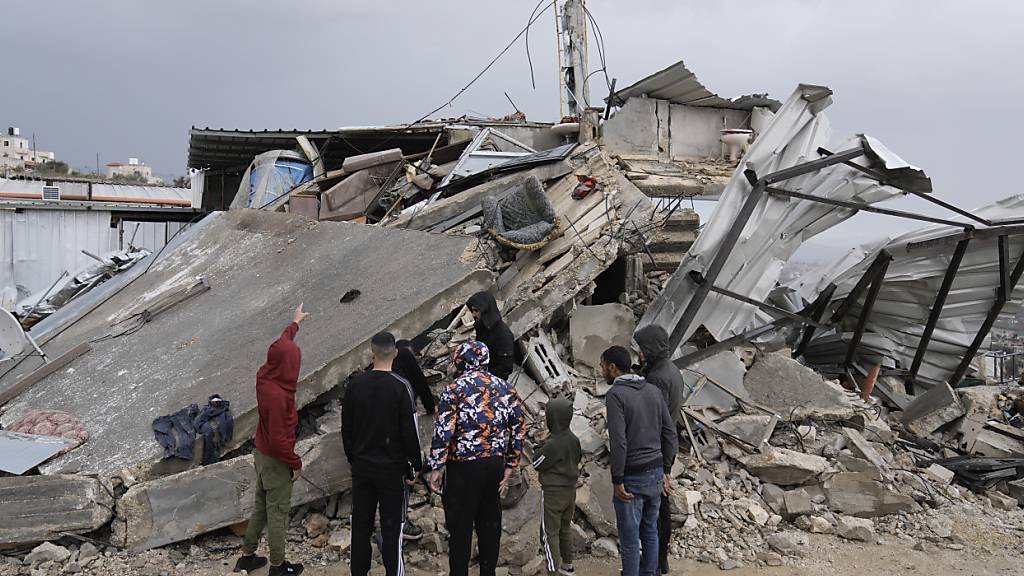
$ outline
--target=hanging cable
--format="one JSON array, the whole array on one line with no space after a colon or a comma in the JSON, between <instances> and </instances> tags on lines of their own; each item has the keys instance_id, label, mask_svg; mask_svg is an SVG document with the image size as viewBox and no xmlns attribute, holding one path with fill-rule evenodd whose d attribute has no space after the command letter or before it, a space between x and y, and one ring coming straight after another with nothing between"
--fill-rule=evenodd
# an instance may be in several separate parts
<instances>
[{"instance_id":1,"label":"hanging cable","mask_svg":"<svg viewBox=\"0 0 1024 576\"><path fill-rule=\"evenodd\" d=\"M530 50L529 39L529 32L530 24L532 24L536 16L537 11L546 0L540 0L532 12L526 28L526 32L524 40L525 44L526 54L530 71L531 83L534 90L536 90L536 87L534 71Z\"/></svg>"}]
</instances>

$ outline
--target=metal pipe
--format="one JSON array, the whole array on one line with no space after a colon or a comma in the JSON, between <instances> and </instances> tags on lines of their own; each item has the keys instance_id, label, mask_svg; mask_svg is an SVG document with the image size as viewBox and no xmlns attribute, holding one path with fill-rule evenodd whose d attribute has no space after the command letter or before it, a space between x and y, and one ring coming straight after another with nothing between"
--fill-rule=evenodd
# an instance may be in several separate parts
<instances>
[{"instance_id":1,"label":"metal pipe","mask_svg":"<svg viewBox=\"0 0 1024 576\"><path fill-rule=\"evenodd\" d=\"M975 226L971 224L916 214L904 211L874 207L868 204L819 197L807 194L777 188L769 187L768 194L775 196L784 196L826 204L850 209L933 223L942 224L963 228L971 231Z\"/></svg>"}]
</instances>

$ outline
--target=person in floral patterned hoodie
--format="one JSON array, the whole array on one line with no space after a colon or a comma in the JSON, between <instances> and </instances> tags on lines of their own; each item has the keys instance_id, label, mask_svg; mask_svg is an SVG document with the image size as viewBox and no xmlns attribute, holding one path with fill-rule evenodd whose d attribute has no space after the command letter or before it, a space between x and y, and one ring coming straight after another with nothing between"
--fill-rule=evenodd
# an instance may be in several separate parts
<instances>
[{"instance_id":1,"label":"person in floral patterned hoodie","mask_svg":"<svg viewBox=\"0 0 1024 576\"><path fill-rule=\"evenodd\" d=\"M513 387L502 379L487 372L489 353L486 345L477 341L461 343L452 358L458 375L440 395L429 461L431 471L428 483L435 492L441 492L449 538L449 576L468 576L472 536L475 528L478 540L480 576L494 576L497 565L500 544L502 511L500 501L511 472L519 466L524 438L524 417L521 402ZM445 472L443 492L441 486L442 468Z\"/></svg>"}]
</instances>

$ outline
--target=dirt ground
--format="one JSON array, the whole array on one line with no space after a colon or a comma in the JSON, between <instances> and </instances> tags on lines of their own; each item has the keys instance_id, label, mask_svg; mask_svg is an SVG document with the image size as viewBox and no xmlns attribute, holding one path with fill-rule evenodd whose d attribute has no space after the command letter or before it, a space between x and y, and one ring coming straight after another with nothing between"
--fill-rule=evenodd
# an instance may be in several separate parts
<instances>
[{"instance_id":1,"label":"dirt ground","mask_svg":"<svg viewBox=\"0 0 1024 576\"><path fill-rule=\"evenodd\" d=\"M915 549L916 542L883 535L879 544L852 543L829 535L810 535L810 543L801 559L789 559L790 565L778 567L745 566L728 572L737 576L751 575L786 576L890 576L895 573L919 576L943 576L954 575L987 576L1024 574L1024 550L1018 549L1019 535L1011 535L994 530L987 526L974 524L954 526L954 532L962 537L966 544L963 550L955 550L925 542L922 550ZM585 558L577 562L577 573L583 576L617 576L619 571L618 560ZM673 574L692 576L707 576L724 574L717 566L689 560L678 560L673 563ZM339 576L348 574L347 564L307 565L305 573L311 576ZM232 557L200 572L200 576L211 576L230 573ZM409 576L438 576L433 573L408 569ZM379 566L371 573L376 576L385 574ZM254 573L258 576L265 574L266 569Z\"/></svg>"}]
</instances>

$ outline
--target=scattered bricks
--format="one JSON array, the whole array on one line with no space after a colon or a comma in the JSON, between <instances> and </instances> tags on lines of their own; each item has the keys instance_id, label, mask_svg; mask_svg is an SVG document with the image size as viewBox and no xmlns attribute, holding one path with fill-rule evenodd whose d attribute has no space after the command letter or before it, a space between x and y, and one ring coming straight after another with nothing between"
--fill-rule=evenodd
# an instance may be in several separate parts
<instances>
[{"instance_id":1,"label":"scattered bricks","mask_svg":"<svg viewBox=\"0 0 1024 576\"><path fill-rule=\"evenodd\" d=\"M768 482L780 485L791 485L804 483L814 478L828 469L828 461L822 457L781 448L772 447L759 454L755 454L744 457L741 462L749 472L760 478L762 482Z\"/></svg>"},{"instance_id":2,"label":"scattered bricks","mask_svg":"<svg viewBox=\"0 0 1024 576\"><path fill-rule=\"evenodd\" d=\"M869 519L846 516L838 516L837 521L836 533L844 539L868 542L874 541L875 537L874 528L874 523Z\"/></svg>"},{"instance_id":3,"label":"scattered bricks","mask_svg":"<svg viewBox=\"0 0 1024 576\"><path fill-rule=\"evenodd\" d=\"M1015 510L1018 506L1017 500L997 491L993 491L988 494L990 504L996 509L1010 511Z\"/></svg>"},{"instance_id":4,"label":"scattered bricks","mask_svg":"<svg viewBox=\"0 0 1024 576\"><path fill-rule=\"evenodd\" d=\"M907 430L918 436L924 437L946 424L964 415L965 410L958 396L948 384L943 383L932 387L928 392L918 396L906 407L901 416L901 421Z\"/></svg>"},{"instance_id":5,"label":"scattered bricks","mask_svg":"<svg viewBox=\"0 0 1024 576\"><path fill-rule=\"evenodd\" d=\"M951 483L955 475L954 472L938 464L933 464L924 470L924 475L936 483L943 485L947 485Z\"/></svg>"}]
</instances>

